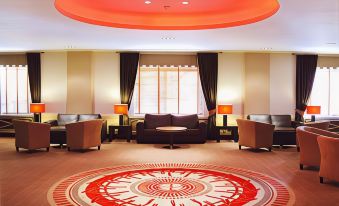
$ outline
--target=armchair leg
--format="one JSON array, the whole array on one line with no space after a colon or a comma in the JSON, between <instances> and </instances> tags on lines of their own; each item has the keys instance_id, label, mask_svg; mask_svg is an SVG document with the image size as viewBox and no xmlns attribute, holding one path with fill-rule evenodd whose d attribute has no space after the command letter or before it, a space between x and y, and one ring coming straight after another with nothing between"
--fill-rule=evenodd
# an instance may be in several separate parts
<instances>
[{"instance_id":1,"label":"armchair leg","mask_svg":"<svg viewBox=\"0 0 339 206\"><path fill-rule=\"evenodd\" d=\"M270 148L269 146L268 151L271 152L272 150L271 146Z\"/></svg>"},{"instance_id":2,"label":"armchair leg","mask_svg":"<svg viewBox=\"0 0 339 206\"><path fill-rule=\"evenodd\" d=\"M46 151L49 152L49 147L46 147Z\"/></svg>"},{"instance_id":3,"label":"armchair leg","mask_svg":"<svg viewBox=\"0 0 339 206\"><path fill-rule=\"evenodd\" d=\"M98 146L98 150L100 150L101 146Z\"/></svg>"},{"instance_id":4,"label":"armchair leg","mask_svg":"<svg viewBox=\"0 0 339 206\"><path fill-rule=\"evenodd\" d=\"M300 170L303 170L303 164L300 164Z\"/></svg>"},{"instance_id":5,"label":"armchair leg","mask_svg":"<svg viewBox=\"0 0 339 206\"><path fill-rule=\"evenodd\" d=\"M301 147L297 146L297 152L300 152L300 148Z\"/></svg>"},{"instance_id":6,"label":"armchair leg","mask_svg":"<svg viewBox=\"0 0 339 206\"><path fill-rule=\"evenodd\" d=\"M239 145L239 150L241 150L241 145Z\"/></svg>"},{"instance_id":7,"label":"armchair leg","mask_svg":"<svg viewBox=\"0 0 339 206\"><path fill-rule=\"evenodd\" d=\"M324 181L323 177L319 177L320 178L320 182L322 185Z\"/></svg>"},{"instance_id":8,"label":"armchair leg","mask_svg":"<svg viewBox=\"0 0 339 206\"><path fill-rule=\"evenodd\" d=\"M67 147L67 150L70 151L71 150L70 147Z\"/></svg>"},{"instance_id":9,"label":"armchair leg","mask_svg":"<svg viewBox=\"0 0 339 206\"><path fill-rule=\"evenodd\" d=\"M16 152L19 152L19 147L16 147Z\"/></svg>"}]
</instances>

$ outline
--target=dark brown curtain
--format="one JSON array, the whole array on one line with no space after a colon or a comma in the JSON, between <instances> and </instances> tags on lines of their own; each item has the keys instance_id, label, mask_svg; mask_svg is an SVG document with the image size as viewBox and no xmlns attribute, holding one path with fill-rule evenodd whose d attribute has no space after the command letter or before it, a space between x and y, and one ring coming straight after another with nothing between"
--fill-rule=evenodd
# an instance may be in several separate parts
<instances>
[{"instance_id":1,"label":"dark brown curtain","mask_svg":"<svg viewBox=\"0 0 339 206\"><path fill-rule=\"evenodd\" d=\"M39 53L28 53L26 54L28 70L29 81L31 96L32 103L41 103L41 54ZM34 114L34 118L36 122L40 122L41 118L40 114Z\"/></svg>"},{"instance_id":2,"label":"dark brown curtain","mask_svg":"<svg viewBox=\"0 0 339 206\"><path fill-rule=\"evenodd\" d=\"M26 54L27 58L28 72L30 88L32 103L41 103L41 60L40 53L28 53Z\"/></svg>"},{"instance_id":3,"label":"dark brown curtain","mask_svg":"<svg viewBox=\"0 0 339 206\"><path fill-rule=\"evenodd\" d=\"M207 107L209 111L208 126L208 138L213 138L215 137L216 125L216 106L217 90L218 68L218 54L216 53L199 53L198 56L198 60L199 70L202 88L204 95Z\"/></svg>"},{"instance_id":4,"label":"dark brown curtain","mask_svg":"<svg viewBox=\"0 0 339 206\"><path fill-rule=\"evenodd\" d=\"M296 109L298 110L302 113L306 110L307 104L312 91L314 79L315 77L318 59L318 55L297 55L296 68ZM303 117L300 113L296 112L295 116L295 120L298 121L303 121Z\"/></svg>"},{"instance_id":5,"label":"dark brown curtain","mask_svg":"<svg viewBox=\"0 0 339 206\"><path fill-rule=\"evenodd\" d=\"M131 103L134 90L135 82L138 68L139 60L139 53L120 53L120 89L121 103L124 104L128 104L128 108L130 108Z\"/></svg>"}]
</instances>

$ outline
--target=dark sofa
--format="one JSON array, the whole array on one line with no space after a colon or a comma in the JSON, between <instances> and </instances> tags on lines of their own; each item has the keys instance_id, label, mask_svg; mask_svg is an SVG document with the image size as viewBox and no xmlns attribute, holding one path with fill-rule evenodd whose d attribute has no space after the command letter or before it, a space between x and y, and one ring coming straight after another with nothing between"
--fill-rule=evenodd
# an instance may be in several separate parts
<instances>
[{"instance_id":1,"label":"dark sofa","mask_svg":"<svg viewBox=\"0 0 339 206\"><path fill-rule=\"evenodd\" d=\"M66 144L66 130L65 125L71 123L82 121L97 119L102 119L101 115L99 114L58 114L57 119L58 120L52 120L45 122L51 125L51 143L54 144L58 144L63 145L61 144ZM107 137L107 122L106 119L103 123L101 134L101 141L103 142Z\"/></svg>"},{"instance_id":2,"label":"dark sofa","mask_svg":"<svg viewBox=\"0 0 339 206\"><path fill-rule=\"evenodd\" d=\"M206 142L207 132L207 126L205 122L199 122L198 115L181 115L183 116L167 114L163 115L158 115L146 114L143 122L141 121L138 122L136 127L137 135L136 137L137 143L163 144L169 144L170 135L155 131L157 127L170 126L186 127L187 131L174 136L174 143L179 144L202 144Z\"/></svg>"},{"instance_id":3,"label":"dark sofa","mask_svg":"<svg viewBox=\"0 0 339 206\"><path fill-rule=\"evenodd\" d=\"M275 127L273 135L273 145L281 145L279 146L288 145L296 145L296 127L300 125L296 122L292 121L291 116L292 115L278 115L258 114L252 114L247 116L247 119L254 121L266 123L275 125Z\"/></svg>"}]
</instances>

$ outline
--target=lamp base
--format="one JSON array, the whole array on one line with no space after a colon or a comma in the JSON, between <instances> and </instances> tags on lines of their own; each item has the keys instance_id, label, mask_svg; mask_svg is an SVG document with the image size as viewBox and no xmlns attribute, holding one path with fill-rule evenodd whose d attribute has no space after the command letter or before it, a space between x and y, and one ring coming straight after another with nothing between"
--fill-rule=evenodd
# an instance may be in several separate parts
<instances>
[{"instance_id":1,"label":"lamp base","mask_svg":"<svg viewBox=\"0 0 339 206\"><path fill-rule=\"evenodd\" d=\"M34 113L34 122L39 122L40 124L41 120L41 113Z\"/></svg>"},{"instance_id":2,"label":"lamp base","mask_svg":"<svg viewBox=\"0 0 339 206\"><path fill-rule=\"evenodd\" d=\"M227 115L223 115L223 126L227 126Z\"/></svg>"},{"instance_id":3,"label":"lamp base","mask_svg":"<svg viewBox=\"0 0 339 206\"><path fill-rule=\"evenodd\" d=\"M311 118L311 122L315 122L315 115L312 115Z\"/></svg>"}]
</instances>

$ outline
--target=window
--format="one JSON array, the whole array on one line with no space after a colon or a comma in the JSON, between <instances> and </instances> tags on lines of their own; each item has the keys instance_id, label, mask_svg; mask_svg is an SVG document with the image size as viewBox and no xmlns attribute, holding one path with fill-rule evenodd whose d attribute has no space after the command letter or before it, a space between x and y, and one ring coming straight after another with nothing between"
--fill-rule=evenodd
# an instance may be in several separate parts
<instances>
[{"instance_id":1,"label":"window","mask_svg":"<svg viewBox=\"0 0 339 206\"><path fill-rule=\"evenodd\" d=\"M6 66L0 65L0 108L1 114L25 114L29 112L29 107L30 97L28 81L28 71L27 66Z\"/></svg>"},{"instance_id":2,"label":"window","mask_svg":"<svg viewBox=\"0 0 339 206\"><path fill-rule=\"evenodd\" d=\"M321 106L321 115L339 115L339 95L338 91L339 85L339 67L335 68L328 68L317 68L313 87L310 99L309 105Z\"/></svg>"},{"instance_id":3,"label":"window","mask_svg":"<svg viewBox=\"0 0 339 206\"><path fill-rule=\"evenodd\" d=\"M133 101L134 113L139 114L151 113L155 114L159 113L186 114L198 114L202 115L204 112L205 103L201 87L198 68L194 66L183 66L185 67L177 66L140 66L138 72L135 87Z\"/></svg>"}]
</instances>

